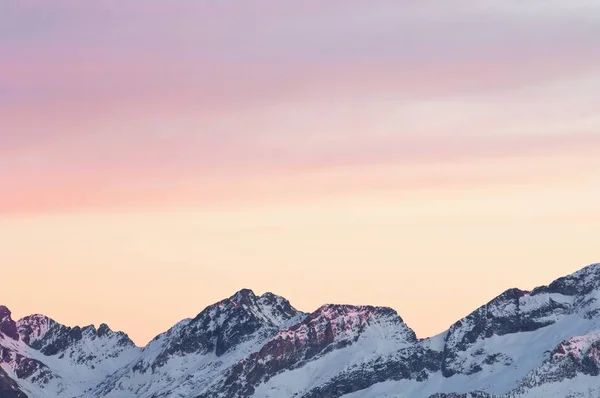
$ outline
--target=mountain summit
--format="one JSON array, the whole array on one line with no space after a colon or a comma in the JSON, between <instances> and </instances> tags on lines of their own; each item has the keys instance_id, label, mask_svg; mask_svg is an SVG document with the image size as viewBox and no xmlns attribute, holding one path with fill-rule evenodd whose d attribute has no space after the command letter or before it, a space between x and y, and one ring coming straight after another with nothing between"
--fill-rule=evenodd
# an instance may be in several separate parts
<instances>
[{"instance_id":1,"label":"mountain summit","mask_svg":"<svg viewBox=\"0 0 600 398\"><path fill-rule=\"evenodd\" d=\"M183 320L155 338L145 347L136 347L125 333L112 331L108 325L77 327L66 327L43 315L31 315L15 322L8 307L0 306L0 398L46 398L63 396L71 398L242 398L246 397L359 398L391 397L438 398L512 398L600 396L600 264L595 264L529 292L511 288L456 322L445 333L420 340L393 309L382 307L327 304L309 314L297 310L284 298L268 292L260 296L244 288L228 298L209 306L194 317Z\"/></svg>"},{"instance_id":2,"label":"mountain summit","mask_svg":"<svg viewBox=\"0 0 600 398\"><path fill-rule=\"evenodd\" d=\"M18 340L19 338L16 323L12 320L11 315L11 311L5 306L0 306L0 336L4 336L14 340Z\"/></svg>"}]
</instances>

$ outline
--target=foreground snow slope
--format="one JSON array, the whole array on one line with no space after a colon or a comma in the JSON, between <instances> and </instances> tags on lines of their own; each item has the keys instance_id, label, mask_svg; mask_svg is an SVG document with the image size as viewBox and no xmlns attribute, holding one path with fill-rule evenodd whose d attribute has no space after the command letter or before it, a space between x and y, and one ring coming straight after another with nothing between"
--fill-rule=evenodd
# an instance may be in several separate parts
<instances>
[{"instance_id":1,"label":"foreground snow slope","mask_svg":"<svg viewBox=\"0 0 600 398\"><path fill-rule=\"evenodd\" d=\"M549 397L600 396L600 265L596 264L530 292L512 288L457 322L440 335L420 341L394 310L383 307L340 305L325 305L308 315L298 311L285 299L270 293L259 296L246 289L207 308L195 317L180 322L142 348L136 347L124 333L112 331L108 326L66 327L43 315L33 315L14 322L7 307L0 307L0 398L53 397L82 398L213 398L337 397L354 398L395 397L428 398Z\"/></svg>"}]
</instances>

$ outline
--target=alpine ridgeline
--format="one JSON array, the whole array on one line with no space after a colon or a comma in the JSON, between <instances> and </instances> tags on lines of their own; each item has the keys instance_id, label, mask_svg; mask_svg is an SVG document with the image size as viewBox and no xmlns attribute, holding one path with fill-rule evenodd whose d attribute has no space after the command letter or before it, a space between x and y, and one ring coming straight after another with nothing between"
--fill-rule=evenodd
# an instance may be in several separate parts
<instances>
[{"instance_id":1,"label":"alpine ridgeline","mask_svg":"<svg viewBox=\"0 0 600 398\"><path fill-rule=\"evenodd\" d=\"M491 398L600 397L600 264L595 264L532 291L510 289L455 323L446 332L431 338L419 339L394 310L382 307L342 305L325 305L310 314L299 312L285 299L270 293L258 297L251 290L242 290L231 297L208 307L194 318L183 320L142 348L135 345L125 333L113 331L107 326L66 327L43 315L33 315L14 322L7 307L0 306L0 398L240 398L244 397L297 398Z\"/></svg>"}]
</instances>

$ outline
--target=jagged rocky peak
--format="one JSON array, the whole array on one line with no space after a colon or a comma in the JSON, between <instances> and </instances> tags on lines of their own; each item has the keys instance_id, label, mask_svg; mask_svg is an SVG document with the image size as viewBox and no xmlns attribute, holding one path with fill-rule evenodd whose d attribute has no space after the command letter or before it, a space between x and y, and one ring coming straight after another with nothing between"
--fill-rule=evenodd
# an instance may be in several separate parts
<instances>
[{"instance_id":1,"label":"jagged rocky peak","mask_svg":"<svg viewBox=\"0 0 600 398\"><path fill-rule=\"evenodd\" d=\"M452 345L458 345L460 349L480 338L488 338L494 335L501 335L518 332L524 329L532 329L531 325L524 325L521 321L520 301L528 292L518 289L509 289L498 296L466 317L458 321L451 326L446 337L447 344Z\"/></svg>"},{"instance_id":2,"label":"jagged rocky peak","mask_svg":"<svg viewBox=\"0 0 600 398\"><path fill-rule=\"evenodd\" d=\"M596 263L588 266L570 275L557 279L547 286L542 286L533 290L531 294L535 296L536 295L544 293L555 293L570 296L582 295L587 294L599 288L600 288L600 263Z\"/></svg>"},{"instance_id":3,"label":"jagged rocky peak","mask_svg":"<svg viewBox=\"0 0 600 398\"><path fill-rule=\"evenodd\" d=\"M366 322L369 320L377 319L381 320L385 319L400 323L404 323L402 319L394 309L388 307L366 306L362 306L342 304L326 304L317 309L310 317L312 318L321 317L329 319L357 319Z\"/></svg>"},{"instance_id":4,"label":"jagged rocky peak","mask_svg":"<svg viewBox=\"0 0 600 398\"><path fill-rule=\"evenodd\" d=\"M293 307L287 299L269 292L258 297L251 289L241 289L229 298L221 301L206 309L209 310L215 306L223 311L234 310L239 309L243 311L251 313L263 321L272 326L278 327L287 321L299 315L301 313Z\"/></svg>"},{"instance_id":5,"label":"jagged rocky peak","mask_svg":"<svg viewBox=\"0 0 600 398\"><path fill-rule=\"evenodd\" d=\"M102 323L97 330L97 333L98 337L102 337L113 334L114 333L107 324L103 323Z\"/></svg>"},{"instance_id":6,"label":"jagged rocky peak","mask_svg":"<svg viewBox=\"0 0 600 398\"><path fill-rule=\"evenodd\" d=\"M6 336L7 337L14 340L19 340L19 335L15 321L11 318L11 311L5 306L0 306L0 337Z\"/></svg>"},{"instance_id":7,"label":"jagged rocky peak","mask_svg":"<svg viewBox=\"0 0 600 398\"><path fill-rule=\"evenodd\" d=\"M416 341L416 335L404 323L402 319L395 310L387 307L361 306L333 304L328 304L321 307L311 314L297 327L287 332L288 333L292 332L299 338L302 333L313 334L312 338L321 338L332 339L336 336L344 334L360 334L371 324L387 325L395 327L402 326L407 332L407 339L411 341Z\"/></svg>"},{"instance_id":8,"label":"jagged rocky peak","mask_svg":"<svg viewBox=\"0 0 600 398\"><path fill-rule=\"evenodd\" d=\"M208 313L216 311L222 313L224 312L233 314L238 313L247 313L255 316L261 321L273 326L278 326L301 313L293 307L287 299L269 292L258 297L251 289L242 289L230 297L206 308L203 312L198 315L199 317L208 312Z\"/></svg>"},{"instance_id":9,"label":"jagged rocky peak","mask_svg":"<svg viewBox=\"0 0 600 398\"><path fill-rule=\"evenodd\" d=\"M321 307L291 327L281 330L258 351L233 366L222 381L214 386L217 390L206 391L200 398L212 397L218 389L229 397L247 397L253 394L256 386L266 382L283 371L300 368L309 363L334 352L351 346L361 340L364 347L368 347L369 354L377 346L384 346L392 353L417 343L416 334L403 322L394 309L383 307L328 304ZM341 396L327 393L319 396Z\"/></svg>"},{"instance_id":10,"label":"jagged rocky peak","mask_svg":"<svg viewBox=\"0 0 600 398\"><path fill-rule=\"evenodd\" d=\"M488 352L483 346L478 352L482 351L483 359L476 359L477 355L465 361L465 352L476 345L482 345L485 340L497 336L513 335L519 333L536 331L554 324L562 316L568 314L571 310L570 304L556 297L549 297L545 295L534 297L531 292L514 288L504 292L466 317L458 321L450 327L445 337L444 358L442 365L442 373L446 378L458 373L469 375L481 371L484 364L490 364L499 361L502 356L495 352ZM510 365L510 360L505 358L503 361Z\"/></svg>"},{"instance_id":11,"label":"jagged rocky peak","mask_svg":"<svg viewBox=\"0 0 600 398\"><path fill-rule=\"evenodd\" d=\"M6 306L2 305L0 305L0 323L2 320L3 322L5 318L10 317L11 317L11 312Z\"/></svg>"},{"instance_id":12,"label":"jagged rocky peak","mask_svg":"<svg viewBox=\"0 0 600 398\"><path fill-rule=\"evenodd\" d=\"M26 317L16 323L18 334L27 345L12 341L0 328L0 357L11 363L7 375L24 386L42 387L52 392L49 396L68 396L80 398L119 396L229 398L292 396L307 398L380 397L379 392L404 393L416 398L467 398L563 396L581 381L600 391L596 378L600 373L600 264L595 264L532 291L509 289L451 326L449 330L435 337L419 340L394 309L383 307L328 304L307 315L298 311L284 298L271 293L258 295L249 289L242 289L231 296L207 307L193 319L186 319L156 338L141 351L122 332L114 332L106 325L69 328L41 315ZM0 325L9 329L14 324L6 307L0 307ZM557 391L561 394L538 395L540 391ZM122 338L126 343L124 348L117 342ZM67 381L76 378L73 386Z\"/></svg>"},{"instance_id":13,"label":"jagged rocky peak","mask_svg":"<svg viewBox=\"0 0 600 398\"><path fill-rule=\"evenodd\" d=\"M472 374L477 373L487 366L494 366L497 370L501 364L508 366L516 362L519 354L504 355L501 347L493 348L487 343L488 339L519 335L524 339L532 339L531 344L535 343L531 332L546 334L548 343L553 346L568 336L564 334L567 326L576 323L580 323L582 332L586 333L600 326L600 322L596 321L600 312L600 305L597 292L600 291L600 264L593 264L571 275L558 279L547 286L538 287L530 292L518 289L509 289L455 324L451 326L445 336L444 357L442 368L443 375L449 377L455 374ZM543 351L536 348L535 355L543 355Z\"/></svg>"},{"instance_id":14,"label":"jagged rocky peak","mask_svg":"<svg viewBox=\"0 0 600 398\"><path fill-rule=\"evenodd\" d=\"M34 314L23 318L17 322L18 332L21 338L26 344L48 356L56 355L77 344L84 340L89 342L99 339L112 341L115 346L124 348L135 347L135 345L128 335L123 332L114 332L106 324L102 324L98 329L92 325L81 327L77 326L71 327L65 326L46 316L38 314Z\"/></svg>"},{"instance_id":15,"label":"jagged rocky peak","mask_svg":"<svg viewBox=\"0 0 600 398\"><path fill-rule=\"evenodd\" d=\"M94 325L90 325L82 327L77 326L71 327L63 325L44 315L39 314L35 314L20 319L17 323L19 334L22 340L27 344L37 349L44 349L45 344L50 340L55 344L60 340L64 343L68 345L69 341L72 343L80 340L84 338L91 339L116 337L121 340L123 345L134 345L133 343L125 333L112 331L109 326L103 323L97 330Z\"/></svg>"},{"instance_id":16,"label":"jagged rocky peak","mask_svg":"<svg viewBox=\"0 0 600 398\"><path fill-rule=\"evenodd\" d=\"M326 304L310 314L301 322L286 330L280 331L274 340L263 348L268 351L273 350L278 353L274 356L288 355L290 350L296 352L306 346L308 350L307 355L312 356L331 344L333 348L340 348L355 341L367 331L376 330L379 338L393 338L412 343L417 341L416 335L403 321L396 311L390 308L384 307ZM263 352L263 356L272 354ZM371 329L370 326L377 326Z\"/></svg>"},{"instance_id":17,"label":"jagged rocky peak","mask_svg":"<svg viewBox=\"0 0 600 398\"><path fill-rule=\"evenodd\" d=\"M30 345L41 338L47 333L49 329L56 325L55 321L44 315L38 314L27 316L17 321L17 326L20 337L26 344Z\"/></svg>"},{"instance_id":18,"label":"jagged rocky peak","mask_svg":"<svg viewBox=\"0 0 600 398\"><path fill-rule=\"evenodd\" d=\"M251 289L242 289L227 298L208 306L192 319L186 319L178 323L166 332L155 337L143 351L141 356L131 367L131 371L113 379L103 387L103 391L118 391L122 388L133 391L137 388L142 388L134 379L141 374L164 375L165 378L171 378L170 372L173 366L178 366L184 357L192 363L201 362L207 373L190 372L182 386L176 386L183 389L193 385L198 386L208 382L210 375L221 373L228 367L260 349L262 345L280 330L302 320L304 314L298 311L284 298L272 293L266 293L258 297Z\"/></svg>"},{"instance_id":19,"label":"jagged rocky peak","mask_svg":"<svg viewBox=\"0 0 600 398\"><path fill-rule=\"evenodd\" d=\"M408 327L393 309L384 307L361 306L329 304L321 307L309 315L301 322L288 329L280 331L270 342L266 344L258 355L267 358L296 357L296 360L304 360L322 354L327 351L345 347L360 338L362 334L370 330L369 326L376 326L378 338L390 338L412 343L417 341L415 333Z\"/></svg>"},{"instance_id":20,"label":"jagged rocky peak","mask_svg":"<svg viewBox=\"0 0 600 398\"><path fill-rule=\"evenodd\" d=\"M600 265L592 265L572 275L557 280L546 286L537 287L531 292L514 288L506 291L475 311L465 318L458 321L450 327L446 340L450 345L455 344L463 347L481 338L489 338L495 335L501 336L514 333L534 331L553 324L562 316L570 314L582 305L589 305L591 301L575 300L570 296L576 295L582 297L595 289L593 281L600 282Z\"/></svg>"},{"instance_id":21,"label":"jagged rocky peak","mask_svg":"<svg viewBox=\"0 0 600 398\"><path fill-rule=\"evenodd\" d=\"M235 302L253 301L257 299L257 297L253 290L247 288L243 288L231 296L228 300Z\"/></svg>"},{"instance_id":22,"label":"jagged rocky peak","mask_svg":"<svg viewBox=\"0 0 600 398\"><path fill-rule=\"evenodd\" d=\"M81 328L81 334L92 339L101 338L116 338L123 341L121 342L125 345L134 345L133 343L127 334L121 331L113 331L107 324L103 323L97 328L93 325L89 325ZM79 328L76 327L72 329Z\"/></svg>"},{"instance_id":23,"label":"jagged rocky peak","mask_svg":"<svg viewBox=\"0 0 600 398\"><path fill-rule=\"evenodd\" d=\"M150 366L154 368L164 366L171 357L186 355L193 353L204 354L213 353L220 357L242 343L255 339L266 339L273 335L286 324L296 322L303 314L295 309L288 301L282 297L269 293L258 296L250 289L242 289L230 297L207 307L193 319L184 320L167 332L158 336L150 344L154 346L161 345L161 352ZM136 369L143 369L151 364L141 363Z\"/></svg>"}]
</instances>

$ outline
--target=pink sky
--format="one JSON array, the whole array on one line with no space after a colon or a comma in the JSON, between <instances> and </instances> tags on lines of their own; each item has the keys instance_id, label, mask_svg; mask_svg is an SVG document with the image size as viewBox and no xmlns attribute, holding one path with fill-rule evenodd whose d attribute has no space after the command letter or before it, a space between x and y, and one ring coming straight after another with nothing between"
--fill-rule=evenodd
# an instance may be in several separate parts
<instances>
[{"instance_id":1,"label":"pink sky","mask_svg":"<svg viewBox=\"0 0 600 398\"><path fill-rule=\"evenodd\" d=\"M7 266L11 285L0 298L19 315L43 311L68 324L110 322L142 343L174 322L243 287L284 294L304 311L323 303L341 301L391 305L422 335L433 334L505 288L543 283L599 259L594 238L600 230L600 52L600 5L592 0L560 1L376 1L278 2L141 1L89 3L67 0L52 2L6 0L0 4L0 261ZM23 286L32 286L27 297L19 293ZM130 319L131 310L140 313L139 319Z\"/></svg>"}]
</instances>

